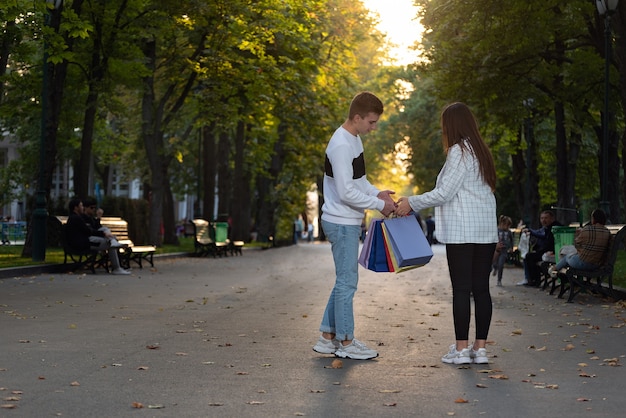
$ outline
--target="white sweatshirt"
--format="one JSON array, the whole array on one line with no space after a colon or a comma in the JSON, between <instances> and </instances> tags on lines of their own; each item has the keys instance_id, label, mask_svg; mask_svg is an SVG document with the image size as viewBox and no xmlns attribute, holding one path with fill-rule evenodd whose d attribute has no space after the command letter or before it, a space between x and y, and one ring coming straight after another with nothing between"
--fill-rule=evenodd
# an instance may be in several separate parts
<instances>
[{"instance_id":1,"label":"white sweatshirt","mask_svg":"<svg viewBox=\"0 0 626 418\"><path fill-rule=\"evenodd\" d=\"M380 191L367 180L363 152L363 145L359 136L354 136L343 127L339 127L332 136L326 149L326 155L324 185L324 203L322 209L322 219L329 222L346 225L361 225L365 209L373 209L382 210L385 202L377 197Z\"/></svg>"}]
</instances>

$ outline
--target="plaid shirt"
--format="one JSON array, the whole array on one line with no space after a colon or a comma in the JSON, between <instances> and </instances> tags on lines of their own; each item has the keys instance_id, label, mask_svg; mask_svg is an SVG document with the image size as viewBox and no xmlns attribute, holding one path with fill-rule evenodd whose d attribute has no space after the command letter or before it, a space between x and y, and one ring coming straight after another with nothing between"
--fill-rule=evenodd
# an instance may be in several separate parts
<instances>
[{"instance_id":1,"label":"plaid shirt","mask_svg":"<svg viewBox=\"0 0 626 418\"><path fill-rule=\"evenodd\" d=\"M598 265L602 263L606 249L610 242L611 235L609 230L604 225L598 224L589 224L581 229L577 230L575 238L575 246L578 252L579 258L583 261L591 264Z\"/></svg>"},{"instance_id":2,"label":"plaid shirt","mask_svg":"<svg viewBox=\"0 0 626 418\"><path fill-rule=\"evenodd\" d=\"M494 243L498 241L495 197L489 186L481 178L478 161L470 149L463 152L459 144L449 147L445 164L438 175L435 188L431 191L419 195L408 197L409 203L413 210L418 211L425 208L434 207L437 226L437 239L441 242L448 244L479 243Z\"/></svg>"}]
</instances>

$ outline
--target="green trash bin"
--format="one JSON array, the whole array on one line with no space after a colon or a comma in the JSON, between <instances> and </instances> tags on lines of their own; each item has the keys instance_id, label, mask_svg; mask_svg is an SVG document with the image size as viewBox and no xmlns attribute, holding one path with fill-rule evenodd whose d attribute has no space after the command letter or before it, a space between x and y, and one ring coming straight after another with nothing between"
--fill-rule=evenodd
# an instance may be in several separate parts
<instances>
[{"instance_id":1,"label":"green trash bin","mask_svg":"<svg viewBox=\"0 0 626 418\"><path fill-rule=\"evenodd\" d=\"M566 245L574 245L574 240L576 228L567 226L553 226L551 230L554 236L555 246L555 260L558 264L559 258L559 252L561 248Z\"/></svg>"},{"instance_id":2,"label":"green trash bin","mask_svg":"<svg viewBox=\"0 0 626 418\"><path fill-rule=\"evenodd\" d=\"M228 238L228 223L226 222L216 222L215 225L215 242L226 242Z\"/></svg>"}]
</instances>

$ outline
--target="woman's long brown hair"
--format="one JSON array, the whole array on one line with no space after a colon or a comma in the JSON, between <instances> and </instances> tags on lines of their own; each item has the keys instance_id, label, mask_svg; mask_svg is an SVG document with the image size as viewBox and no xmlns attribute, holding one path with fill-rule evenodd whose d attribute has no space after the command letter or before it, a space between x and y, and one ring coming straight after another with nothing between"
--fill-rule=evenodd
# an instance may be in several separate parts
<instances>
[{"instance_id":1,"label":"woman's long brown hair","mask_svg":"<svg viewBox=\"0 0 626 418\"><path fill-rule=\"evenodd\" d=\"M476 157L479 163L482 180L489 185L492 191L495 191L496 181L496 173L493 157L487 145L482 138L479 132L476 120L470 109L464 103L456 102L445 107L441 115L442 141L444 150L447 154L449 148L456 144L460 145L463 152L468 151L472 152ZM468 149L468 143L471 149Z\"/></svg>"}]
</instances>

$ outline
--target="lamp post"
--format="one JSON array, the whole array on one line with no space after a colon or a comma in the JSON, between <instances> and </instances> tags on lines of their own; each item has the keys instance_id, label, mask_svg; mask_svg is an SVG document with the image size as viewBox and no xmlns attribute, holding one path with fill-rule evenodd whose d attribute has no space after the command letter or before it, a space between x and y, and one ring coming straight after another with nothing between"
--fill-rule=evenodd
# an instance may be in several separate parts
<instances>
[{"instance_id":1,"label":"lamp post","mask_svg":"<svg viewBox=\"0 0 626 418\"><path fill-rule=\"evenodd\" d=\"M610 22L611 16L617 8L619 0L596 0L597 9L599 14L604 17L605 28L604 32L605 36L605 90L603 119L602 123L603 133L601 148L601 162L602 166L601 187L600 207L606 214L608 219L610 219L610 204L608 194L608 172L609 124L610 120L609 111L610 85L610 69L611 47L611 35Z\"/></svg>"},{"instance_id":2,"label":"lamp post","mask_svg":"<svg viewBox=\"0 0 626 418\"><path fill-rule=\"evenodd\" d=\"M33 220L32 261L45 261L46 239L46 224L48 215L47 208L45 185L46 140L47 134L47 129L48 91L49 67L46 41L44 38L43 53L44 51L43 64L41 114L40 156L39 165L39 172L37 188L35 199L35 208L33 212ZM46 0L48 11L46 12L45 25L50 25L50 8L57 10L62 4L62 0Z\"/></svg>"}]
</instances>

